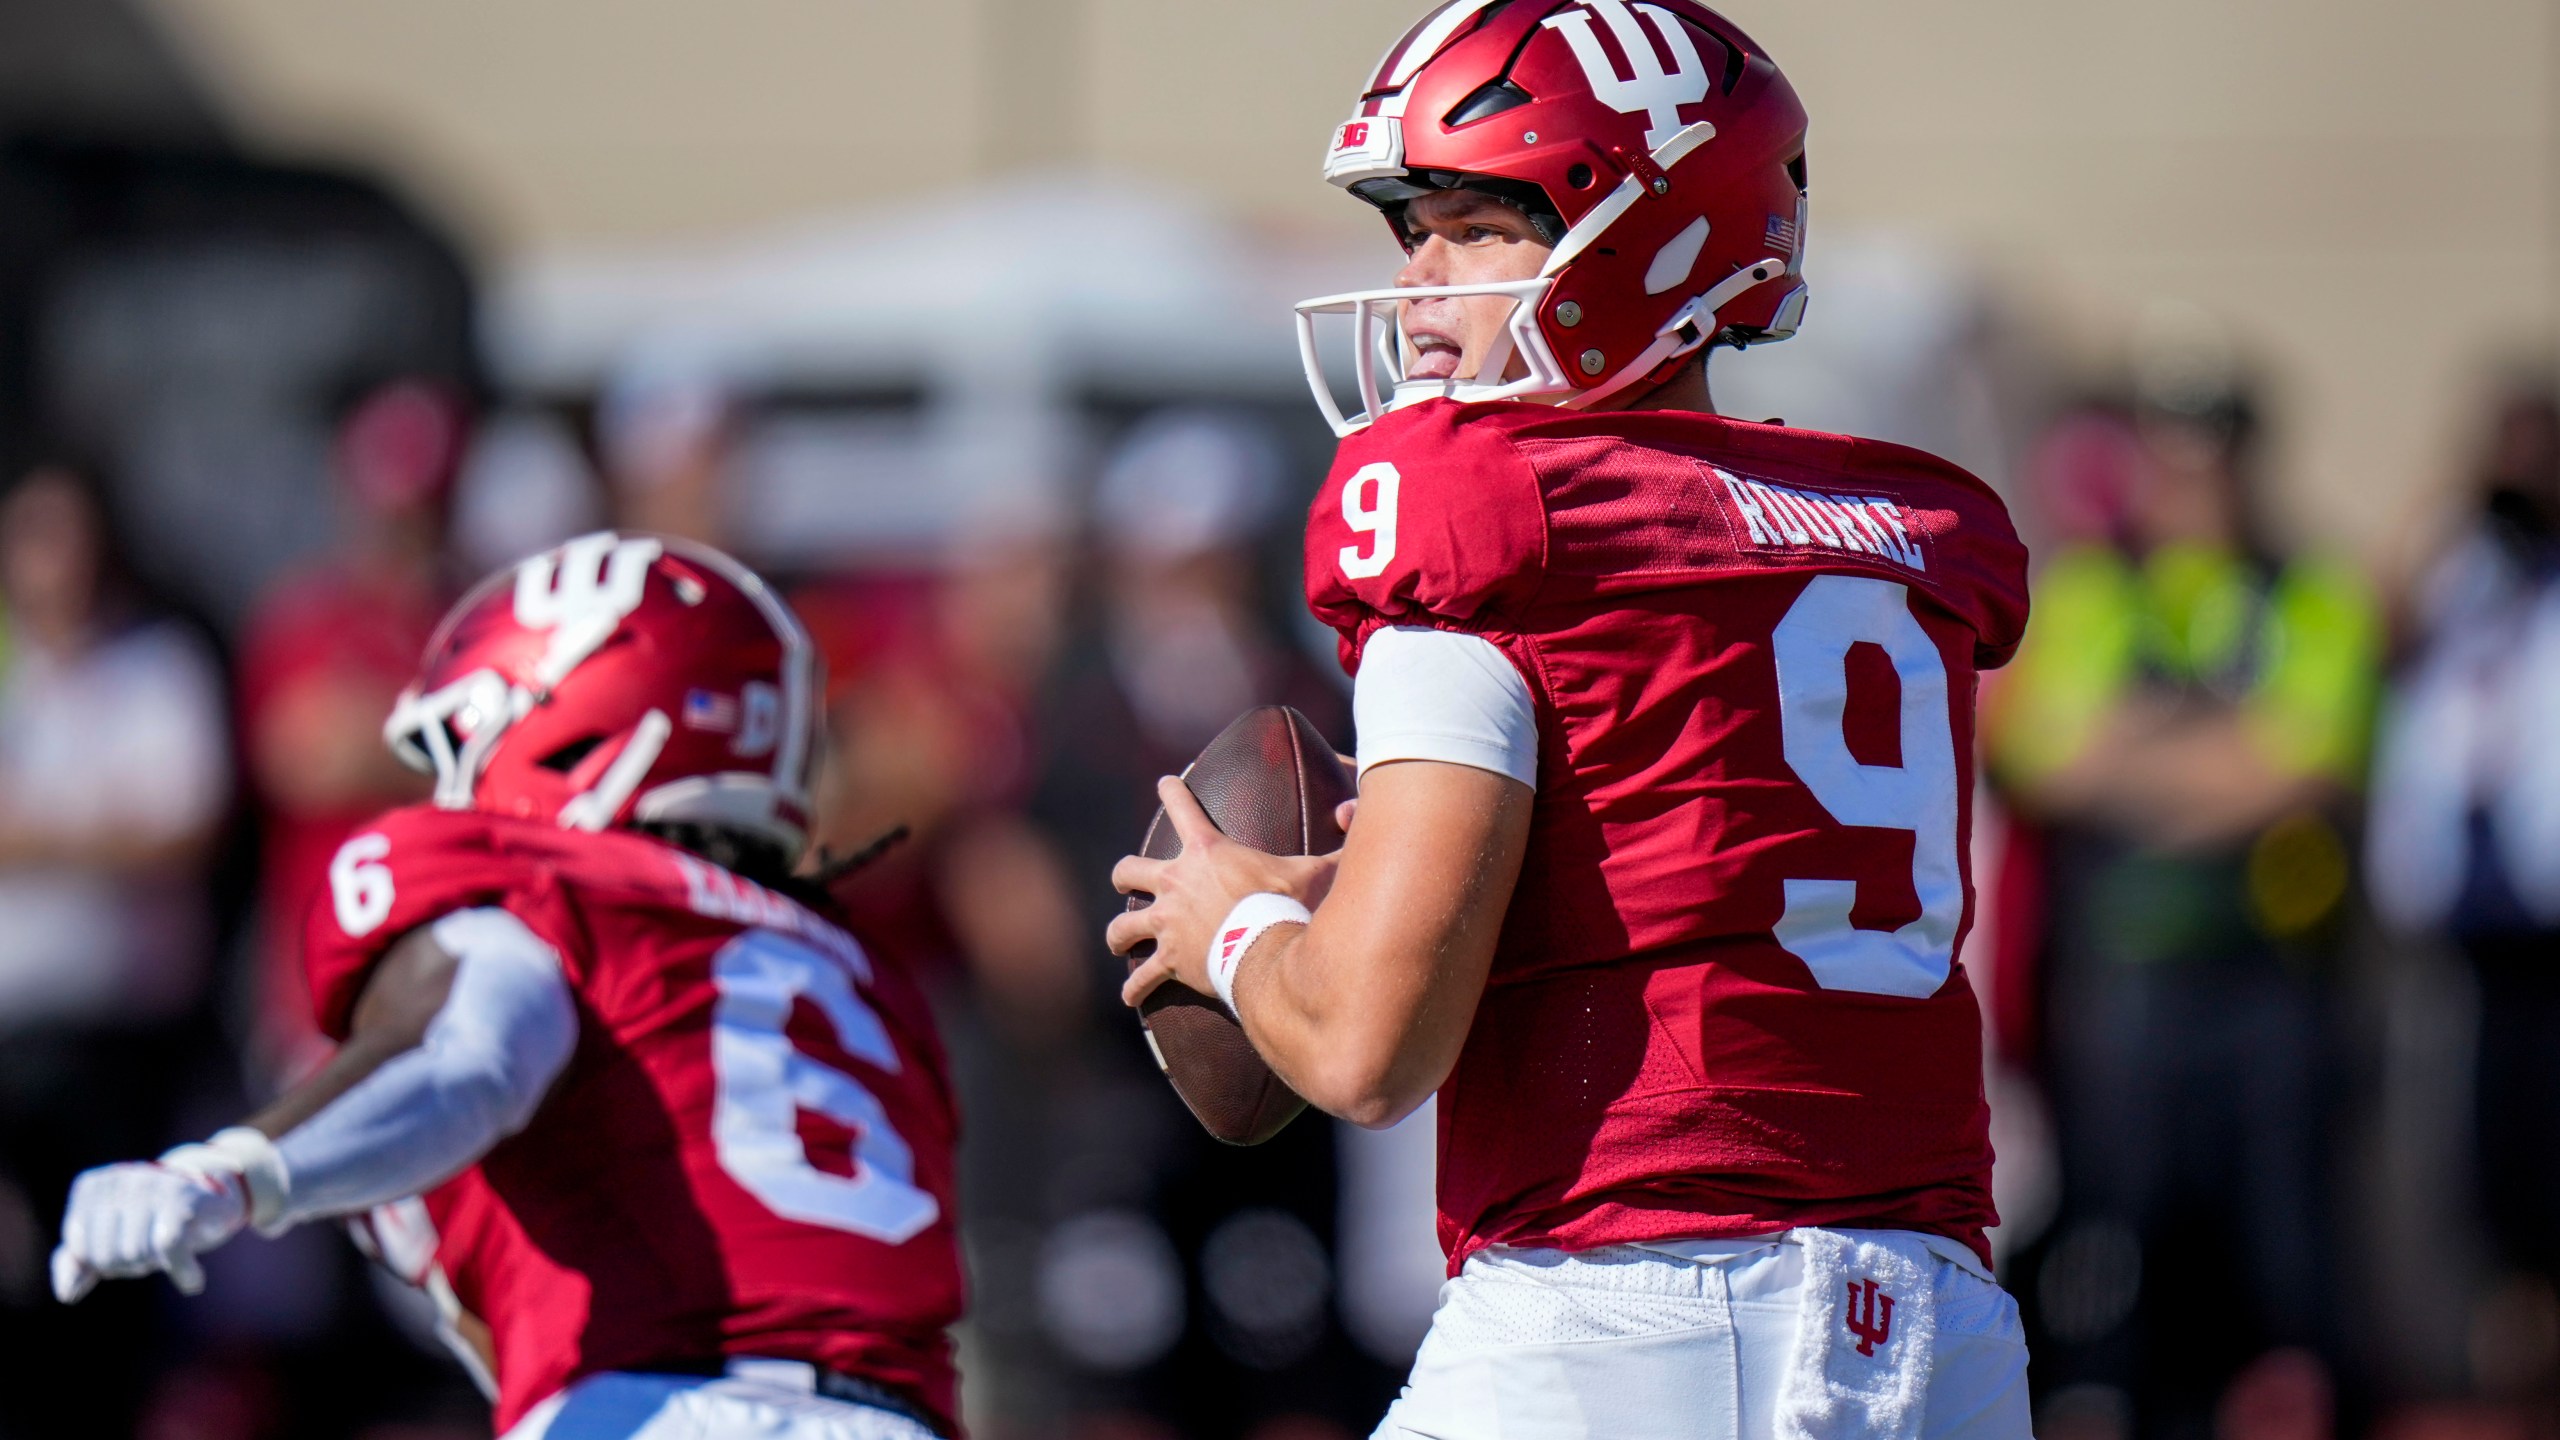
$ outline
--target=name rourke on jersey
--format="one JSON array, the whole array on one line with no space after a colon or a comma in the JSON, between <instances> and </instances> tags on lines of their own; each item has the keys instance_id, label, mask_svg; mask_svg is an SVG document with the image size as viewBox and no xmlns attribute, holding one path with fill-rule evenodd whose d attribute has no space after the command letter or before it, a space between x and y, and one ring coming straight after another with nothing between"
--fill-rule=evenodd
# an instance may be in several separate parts
<instances>
[{"instance_id":1,"label":"name rourke on jersey","mask_svg":"<svg viewBox=\"0 0 2560 1440\"><path fill-rule=\"evenodd\" d=\"M1762 548L1798 550L1820 548L1872 555L1917 573L1926 572L1925 554L1903 524L1903 511L1885 497L1826 494L1740 476L1721 467L1712 467L1743 519L1751 543Z\"/></svg>"}]
</instances>

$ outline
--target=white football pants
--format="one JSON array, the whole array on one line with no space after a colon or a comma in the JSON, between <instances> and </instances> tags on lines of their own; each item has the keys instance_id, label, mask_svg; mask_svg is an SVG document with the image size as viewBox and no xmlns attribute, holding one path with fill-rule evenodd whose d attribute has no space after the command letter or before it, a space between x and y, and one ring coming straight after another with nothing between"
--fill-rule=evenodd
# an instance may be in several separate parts
<instances>
[{"instance_id":1,"label":"white football pants","mask_svg":"<svg viewBox=\"0 0 2560 1440\"><path fill-rule=\"evenodd\" d=\"M582 1378L535 1407L501 1440L937 1440L931 1431L907 1416L815 1395L804 1365L778 1361L734 1361L732 1375L717 1377L608 1372Z\"/></svg>"},{"instance_id":2,"label":"white football pants","mask_svg":"<svg viewBox=\"0 0 2560 1440\"><path fill-rule=\"evenodd\" d=\"M1901 1236L1909 1281L1930 1290L1922 1305L1902 1304L1899 1340L1860 1360L1856 1322L1875 1332L1874 1301L1858 1314L1855 1283L1848 1285L1851 1307L1808 1305L1805 1231L1744 1241L1683 1245L1696 1259L1625 1246L1573 1254L1545 1249L1493 1249L1470 1258L1459 1277L1447 1283L1407 1385L1371 1440L1754 1440L1807 1436L1822 1440L2029 1440L2027 1353L2015 1301L1989 1280ZM1824 1376L1842 1366L1891 1364L1897 1355L1917 1358L1917 1373L1898 1377L1900 1404L1876 1413L1825 1401ZM1828 1347L1799 1334L1808 1318L1845 1331ZM1874 1239L1884 1232L1832 1231L1821 1235Z\"/></svg>"}]
</instances>

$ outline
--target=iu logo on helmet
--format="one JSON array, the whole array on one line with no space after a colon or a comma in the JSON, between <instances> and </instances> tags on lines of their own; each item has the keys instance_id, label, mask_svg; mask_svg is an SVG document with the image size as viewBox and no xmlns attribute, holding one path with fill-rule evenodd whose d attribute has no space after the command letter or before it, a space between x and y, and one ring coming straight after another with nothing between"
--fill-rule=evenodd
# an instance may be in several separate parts
<instances>
[{"instance_id":1,"label":"iu logo on helmet","mask_svg":"<svg viewBox=\"0 0 2560 1440\"><path fill-rule=\"evenodd\" d=\"M513 604L516 621L527 629L551 631L551 640L537 675L544 686L555 685L605 641L642 602L649 569L664 550L658 541L600 532L578 538L523 563L517 573Z\"/></svg>"},{"instance_id":2,"label":"iu logo on helmet","mask_svg":"<svg viewBox=\"0 0 2560 1440\"><path fill-rule=\"evenodd\" d=\"M1566 37L1585 72L1595 98L1624 114L1646 113L1650 123L1645 145L1656 150L1683 128L1678 108L1704 102L1713 82L1686 24L1657 4L1628 5L1627 0L1584 0L1583 6L1551 16L1542 23ZM1629 68L1625 76L1601 43L1592 22L1595 15L1606 23ZM1673 61L1668 68L1638 18L1639 11L1650 23Z\"/></svg>"}]
</instances>

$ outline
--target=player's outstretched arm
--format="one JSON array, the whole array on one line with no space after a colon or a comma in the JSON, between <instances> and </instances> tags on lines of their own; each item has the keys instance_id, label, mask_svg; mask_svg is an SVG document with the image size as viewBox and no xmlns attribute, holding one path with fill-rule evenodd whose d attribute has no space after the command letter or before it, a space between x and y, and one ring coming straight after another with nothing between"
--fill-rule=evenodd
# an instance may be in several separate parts
<instances>
[{"instance_id":1,"label":"player's outstretched arm","mask_svg":"<svg viewBox=\"0 0 2560 1440\"><path fill-rule=\"evenodd\" d=\"M1284 895L1313 910L1308 924L1275 923L1236 958L1226 988L1257 1051L1298 1093L1320 1109L1367 1127L1393 1124L1433 1094L1455 1064L1487 979L1495 945L1524 854L1535 792L1519 780L1467 765L1413 759L1376 765L1364 776L1355 819L1336 865L1264 855L1220 835L1179 779L1166 779L1158 792L1185 845L1174 861L1124 860L1113 878L1122 890L1154 894L1153 904L1115 919L1108 936L1116 954L1154 938L1156 955L1130 975L1122 997L1133 1005L1168 978L1210 994L1212 946L1236 903L1257 892Z\"/></svg>"},{"instance_id":2,"label":"player's outstretched arm","mask_svg":"<svg viewBox=\"0 0 2560 1440\"><path fill-rule=\"evenodd\" d=\"M458 911L405 937L384 956L356 1008L348 1042L322 1071L246 1123L148 1162L111 1165L87 1172L75 1182L52 1267L56 1295L66 1304L81 1299L98 1280L165 1272L189 1294L203 1285L198 1257L250 1225L272 1234L307 1220L357 1211L411 1195L455 1174L526 1123L575 1048L577 1012L555 951L503 910Z\"/></svg>"},{"instance_id":3,"label":"player's outstretched arm","mask_svg":"<svg viewBox=\"0 0 2560 1440\"><path fill-rule=\"evenodd\" d=\"M432 925L411 931L390 947L365 985L351 1016L349 1037L319 1070L241 1123L272 1138L286 1134L394 1058L419 1047L450 993L459 962L435 942Z\"/></svg>"}]
</instances>

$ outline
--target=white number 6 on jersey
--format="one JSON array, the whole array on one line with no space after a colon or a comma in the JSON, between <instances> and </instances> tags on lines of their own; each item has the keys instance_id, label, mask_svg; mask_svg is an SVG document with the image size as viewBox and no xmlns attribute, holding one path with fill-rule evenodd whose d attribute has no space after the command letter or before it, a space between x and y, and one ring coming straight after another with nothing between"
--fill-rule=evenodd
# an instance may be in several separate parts
<instances>
[{"instance_id":1,"label":"white number 6 on jersey","mask_svg":"<svg viewBox=\"0 0 2560 1440\"><path fill-rule=\"evenodd\" d=\"M377 832L360 834L346 841L334 855L328 870L334 914L343 932L351 938L361 938L386 922L394 906L395 886L391 870L382 863L391 849L388 837Z\"/></svg>"},{"instance_id":2,"label":"white number 6 on jersey","mask_svg":"<svg viewBox=\"0 0 2560 1440\"><path fill-rule=\"evenodd\" d=\"M1353 533L1372 537L1365 555L1359 546L1341 547L1338 558L1343 575L1354 580L1374 577L1383 573L1396 555L1400 474L1392 463L1375 462L1357 471L1343 487L1341 505L1344 521Z\"/></svg>"},{"instance_id":3,"label":"white number 6 on jersey","mask_svg":"<svg viewBox=\"0 0 2560 1440\"><path fill-rule=\"evenodd\" d=\"M1850 922L1857 882L1837 879L1786 879L1785 912L1773 931L1781 946L1805 962L1823 988L1913 998L1930 997L1948 980L1964 899L1958 848L1958 784L1945 663L1911 609L1901 584L1865 577L1823 574L1812 579L1774 632L1785 759L1817 801L1842 825L1910 830L1914 835L1913 882L1923 913L1892 932L1856 929ZM1845 730L1848 652L1856 642L1875 643L1890 657L1901 688L1899 767L1862 764L1849 750Z\"/></svg>"},{"instance_id":4,"label":"white number 6 on jersey","mask_svg":"<svg viewBox=\"0 0 2560 1440\"><path fill-rule=\"evenodd\" d=\"M712 1131L721 1165L739 1184L783 1218L866 1236L894 1246L911 1238L939 1218L938 1201L913 1183L912 1149L893 1129L878 1099L856 1079L795 1049L785 1030L796 999L807 998L825 1015L847 1053L889 1072L902 1068L893 1043L879 1019L856 991L848 966L787 935L759 929L739 935L714 956L713 977L719 993L712 1038L717 1094ZM798 1110L825 1115L856 1132L856 1174L847 1178L813 1166L797 1130Z\"/></svg>"}]
</instances>

